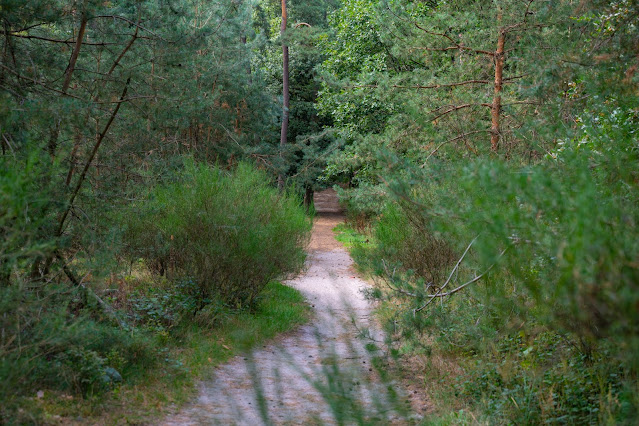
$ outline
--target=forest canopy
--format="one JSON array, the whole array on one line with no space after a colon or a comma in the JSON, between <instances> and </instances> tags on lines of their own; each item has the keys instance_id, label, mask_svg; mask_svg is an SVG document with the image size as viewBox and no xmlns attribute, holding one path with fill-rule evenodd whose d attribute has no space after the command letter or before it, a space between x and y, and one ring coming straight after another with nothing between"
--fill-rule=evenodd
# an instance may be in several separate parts
<instances>
[{"instance_id":1,"label":"forest canopy","mask_svg":"<svg viewBox=\"0 0 639 426\"><path fill-rule=\"evenodd\" d=\"M381 0L117 0L0 0L0 397L12 401L0 408L0 421L18 420L37 384L87 397L113 391L113 370L126 381L150 366L163 344L156 343L186 324L215 325L220 312L254 306L271 280L285 278L303 268L313 190L336 186L348 217L348 231L361 241L351 248L355 260L378 284L369 296L380 300L393 354L400 358L444 359L454 365L456 385L433 387L430 398L453 401L433 411L436 417L466 409L488 423L630 423L639 416L636 394L639 363L639 157L639 4L631 0L459 0L443 1ZM422 382L444 380L447 376L424 368L415 374Z\"/></svg>"}]
</instances>

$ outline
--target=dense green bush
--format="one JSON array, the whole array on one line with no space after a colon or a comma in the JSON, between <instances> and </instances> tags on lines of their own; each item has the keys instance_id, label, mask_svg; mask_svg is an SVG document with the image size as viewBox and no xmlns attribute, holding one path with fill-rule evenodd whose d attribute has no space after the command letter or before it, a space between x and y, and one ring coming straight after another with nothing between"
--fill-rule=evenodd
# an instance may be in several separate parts
<instances>
[{"instance_id":1,"label":"dense green bush","mask_svg":"<svg viewBox=\"0 0 639 426\"><path fill-rule=\"evenodd\" d=\"M10 284L12 274L22 274L29 268L36 259L41 258L52 252L54 247L51 227L56 208L49 183L43 183L50 172L49 167L43 165L36 154L22 163L13 158L5 157L0 157L0 286Z\"/></svg>"},{"instance_id":2,"label":"dense green bush","mask_svg":"<svg viewBox=\"0 0 639 426\"><path fill-rule=\"evenodd\" d=\"M130 207L125 240L127 248L125 253L132 262L141 258L160 272L193 277L200 287L202 298L220 297L223 301L240 303L252 301L270 280L300 271L305 259L304 247L309 236L310 222L296 197L278 192L272 185L268 176L246 164L241 164L230 173L215 167L191 164L177 182L155 188L149 198Z\"/></svg>"},{"instance_id":3,"label":"dense green bush","mask_svg":"<svg viewBox=\"0 0 639 426\"><path fill-rule=\"evenodd\" d=\"M639 338L637 306L639 271L636 261L639 255L637 165L636 110L612 107L606 114L585 112L580 118L582 128L578 135L559 144L542 163L518 166L494 159L444 163L433 162L423 168L411 167L408 162L397 168L411 175L388 182L397 197L375 224L368 248L355 250L356 257L378 275L384 284L373 294L389 300L394 307L390 326L413 352L448 354L459 358L467 373L458 393L494 421L521 423L585 423L615 421L627 422L636 416L639 405L630 395L636 391ZM444 280L451 279L446 292L480 276L479 280L434 303L427 304ZM429 258L440 271L432 287ZM440 251L434 241L445 245L447 256L433 257ZM454 268L467 246L469 250L458 268Z\"/></svg>"},{"instance_id":4,"label":"dense green bush","mask_svg":"<svg viewBox=\"0 0 639 426\"><path fill-rule=\"evenodd\" d=\"M457 191L437 191L437 211L433 212L434 225L456 242L480 235L473 249L479 270L485 269L495 262L502 250L508 250L498 264L499 276L477 289L485 302L510 311L513 304L523 311L530 312L537 321L559 332L567 332L591 342L601 338L614 339L625 359L636 363L639 340L639 317L636 307L639 302L639 270L636 261L639 251L639 217L636 207L638 197L636 167L639 151L632 129L637 125L636 113L613 112L606 118L597 117L598 132L592 135L585 132L579 139L566 142L557 157L537 166L516 168L499 161L476 161L450 174L457 177Z\"/></svg>"},{"instance_id":5,"label":"dense green bush","mask_svg":"<svg viewBox=\"0 0 639 426\"><path fill-rule=\"evenodd\" d=\"M116 388L120 382L129 383L146 376L148 370L159 363L181 371L181 365L165 354L168 345L188 327L199 324L208 328L218 325L230 312L223 302L250 302L272 278L300 270L304 261L304 245L309 235L310 221L297 199L272 188L267 175L243 164L231 173L215 168L190 164L184 174L174 179L175 183L156 188L142 204L131 206L123 241L140 277L119 279L115 269L110 279L89 276L93 270L81 254L67 264L70 274L83 274L82 282L70 282L57 264L52 265L53 280L32 279L32 266L59 249L71 247L67 237L52 239L58 211L65 205L51 201L52 190L37 190L46 165L31 159L23 171L8 165L0 170L0 352L0 421L29 422L38 417L33 399L40 390L92 397ZM147 266L161 268L176 279L148 280ZM109 213L103 227L108 228L123 217ZM120 245L108 242L108 250L114 250Z\"/></svg>"},{"instance_id":6,"label":"dense green bush","mask_svg":"<svg viewBox=\"0 0 639 426\"><path fill-rule=\"evenodd\" d=\"M390 268L400 267L404 271L411 271L428 282L438 284L443 282L446 269L452 265L456 259L455 254L449 244L440 237L435 235L429 225L429 218L417 210L402 203L393 203L387 205L374 227L374 235L377 243L376 250L372 257L376 259L383 259L386 264L381 266L387 273Z\"/></svg>"},{"instance_id":7,"label":"dense green bush","mask_svg":"<svg viewBox=\"0 0 639 426\"><path fill-rule=\"evenodd\" d=\"M78 310L84 295L80 288L70 288L64 284L57 285L51 284L32 291L25 286L14 285L6 288L0 288L0 328L3 332L0 341L0 398L3 402L0 412L0 420L14 418L16 407L22 405L21 398L31 398L40 390L54 390L87 396L94 395L111 389L124 379L129 379L139 371L140 366L150 367L155 364L157 348L152 337L135 329L125 330L100 317L90 305Z\"/></svg>"}]
</instances>

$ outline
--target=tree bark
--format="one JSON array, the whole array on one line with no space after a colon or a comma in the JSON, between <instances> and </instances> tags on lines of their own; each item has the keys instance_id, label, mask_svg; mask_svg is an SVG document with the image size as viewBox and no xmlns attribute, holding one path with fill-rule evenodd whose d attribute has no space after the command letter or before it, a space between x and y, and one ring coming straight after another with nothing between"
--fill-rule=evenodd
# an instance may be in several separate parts
<instances>
[{"instance_id":1,"label":"tree bark","mask_svg":"<svg viewBox=\"0 0 639 426\"><path fill-rule=\"evenodd\" d=\"M312 185L310 184L306 184L305 188L305 192L303 201L306 212L308 213L312 204L313 200L314 191Z\"/></svg>"},{"instance_id":2,"label":"tree bark","mask_svg":"<svg viewBox=\"0 0 639 426\"><path fill-rule=\"evenodd\" d=\"M287 142L289 115L290 98L289 87L289 51L284 38L287 25L287 13L286 0L281 0L282 12L281 34L282 40L283 64L283 101L282 120L280 142L280 152L282 151ZM284 186L284 177L281 171L278 178L278 185L281 190Z\"/></svg>"},{"instance_id":3,"label":"tree bark","mask_svg":"<svg viewBox=\"0 0 639 426\"><path fill-rule=\"evenodd\" d=\"M75 171L75 164L77 152L82 141L82 137L79 130L76 128L75 141L74 146L70 155L70 165L66 180L66 187L70 186L73 175ZM138 37L139 25L141 21L141 14L139 11L137 25L135 31L130 40L116 59L107 73L107 77L110 77L113 72L117 67L122 59L132 46ZM99 98L99 91L93 98L93 102L97 102ZM86 119L88 120L88 114Z\"/></svg>"},{"instance_id":4,"label":"tree bark","mask_svg":"<svg viewBox=\"0 0 639 426\"><path fill-rule=\"evenodd\" d=\"M65 72L65 77L62 88L62 91L66 93L69 87L79 54L83 41L87 23L88 19L87 13L83 11L81 18L81 22L76 41L68 66Z\"/></svg>"},{"instance_id":5,"label":"tree bark","mask_svg":"<svg viewBox=\"0 0 639 426\"><path fill-rule=\"evenodd\" d=\"M131 79L129 78L126 82L122 93L120 97L120 102L118 102L103 130L99 135L95 144L91 152L79 177L75 187L72 193L66 209L59 221L58 228L56 234L57 238L62 235L65 221L73 206L74 201L79 192L82 185L86 177L88 171L98 151L100 146L106 135L119 110L123 100L125 99L129 84Z\"/></svg>"},{"instance_id":6,"label":"tree bark","mask_svg":"<svg viewBox=\"0 0 639 426\"><path fill-rule=\"evenodd\" d=\"M117 103L110 117L103 130L98 136L97 140L91 152L72 192L67 206L64 212L60 217L57 229L55 233L55 237L60 237L63 233L65 221L73 208L73 204L87 175L89 169L98 151L100 146L104 139L120 108L126 96L131 78L129 77L126 82L122 93L120 97L120 102ZM40 277L48 275L53 259L53 255L49 255L45 260ZM40 260L36 260L32 267L32 277L38 277Z\"/></svg>"},{"instance_id":7,"label":"tree bark","mask_svg":"<svg viewBox=\"0 0 639 426\"><path fill-rule=\"evenodd\" d=\"M502 29L499 34L497 46L497 49L494 54L495 71L494 94L491 110L491 149L493 152L497 152L499 148L500 132L501 97L503 82L504 54L504 50L506 31Z\"/></svg>"},{"instance_id":8,"label":"tree bark","mask_svg":"<svg viewBox=\"0 0 639 426\"><path fill-rule=\"evenodd\" d=\"M73 51L64 75L64 79L61 91L64 96L66 94L70 85L73 74L83 41L88 19L86 11L82 12L80 26ZM48 145L48 150L52 159L55 158L55 154L57 149L57 144L60 131L60 127L57 122L52 129Z\"/></svg>"}]
</instances>

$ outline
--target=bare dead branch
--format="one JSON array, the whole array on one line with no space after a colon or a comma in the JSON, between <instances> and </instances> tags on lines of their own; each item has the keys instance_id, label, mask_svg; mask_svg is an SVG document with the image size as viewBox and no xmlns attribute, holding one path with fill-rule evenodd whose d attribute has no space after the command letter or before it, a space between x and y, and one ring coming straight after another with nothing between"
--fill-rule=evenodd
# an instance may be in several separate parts
<instances>
[{"instance_id":1,"label":"bare dead branch","mask_svg":"<svg viewBox=\"0 0 639 426\"><path fill-rule=\"evenodd\" d=\"M460 265L470 249L479 236L479 235L473 239L467 247L462 255L449 275L448 279L446 281L437 291L435 295L429 295L430 299L429 301L419 308L414 309L413 312L414 315L422 310L428 306L435 298L437 294L441 294L442 290L448 285L454 274Z\"/></svg>"},{"instance_id":2,"label":"bare dead branch","mask_svg":"<svg viewBox=\"0 0 639 426\"><path fill-rule=\"evenodd\" d=\"M417 294L410 292L407 291L397 287L393 287L388 280L383 280L388 287L393 291L396 292L412 297L417 297ZM393 281L396 273L396 269L395 267L391 275L391 273L390 273L387 265L385 259L382 259L382 262L385 273L389 276L391 281Z\"/></svg>"},{"instance_id":3,"label":"bare dead branch","mask_svg":"<svg viewBox=\"0 0 639 426\"><path fill-rule=\"evenodd\" d=\"M390 86L390 87L402 89L434 89L450 87L454 87L472 84L491 84L494 82L487 80L468 80L459 82L451 83L447 83L428 85L412 85L408 86L395 84ZM380 85L375 84L373 85L358 85L346 86L347 89L358 88L378 88Z\"/></svg>"},{"instance_id":4,"label":"bare dead branch","mask_svg":"<svg viewBox=\"0 0 639 426\"><path fill-rule=\"evenodd\" d=\"M8 35L13 37L26 39L30 39L50 42L53 43L67 44L67 45L71 44L75 44L77 42L74 40L62 40L32 35L25 35L14 32L9 31L9 32L4 31L0 31L0 34ZM113 45L117 43L97 42L83 42L84 45L95 46L102 46Z\"/></svg>"},{"instance_id":5,"label":"bare dead branch","mask_svg":"<svg viewBox=\"0 0 639 426\"><path fill-rule=\"evenodd\" d=\"M129 42L122 51L119 56L115 60L107 74L108 75L112 74L112 73L118 65L120 61L131 47L136 40L138 36L139 29L139 25L141 21L141 9L142 8L138 7L138 20L135 31L133 35Z\"/></svg>"},{"instance_id":6,"label":"bare dead branch","mask_svg":"<svg viewBox=\"0 0 639 426\"><path fill-rule=\"evenodd\" d=\"M498 261L505 253L508 249L508 246L506 249L502 250L496 261L492 264L482 273L474 278L459 286L447 292L441 294L441 289L437 293L432 295L428 295L430 300L420 308L413 310L414 314L422 310L436 299L440 299L451 295L456 293L469 285L478 281L485 276L488 272L494 268Z\"/></svg>"},{"instance_id":7,"label":"bare dead branch","mask_svg":"<svg viewBox=\"0 0 639 426\"><path fill-rule=\"evenodd\" d=\"M90 18L92 19L103 18L109 18L121 20L139 28L147 32L152 35L157 39L170 43L171 41L165 39L154 32L135 22L130 20L130 19L120 16L116 15L97 15Z\"/></svg>"},{"instance_id":8,"label":"bare dead branch","mask_svg":"<svg viewBox=\"0 0 639 426\"><path fill-rule=\"evenodd\" d=\"M448 292L439 294L431 295L427 296L430 298L440 298L449 296L459 291L469 285L480 280L482 278L497 264L494 263L482 273L471 280L467 282ZM500 256L504 254L505 250L503 250Z\"/></svg>"},{"instance_id":9,"label":"bare dead branch","mask_svg":"<svg viewBox=\"0 0 639 426\"><path fill-rule=\"evenodd\" d=\"M483 104L475 104L467 103L469 104L456 105L458 106L452 105L448 105L449 109L443 112L432 118L430 119L433 121L437 120L442 117L448 114L456 111L474 106L481 105L485 105ZM443 108L445 107L443 107L436 109L438 110Z\"/></svg>"},{"instance_id":10,"label":"bare dead branch","mask_svg":"<svg viewBox=\"0 0 639 426\"><path fill-rule=\"evenodd\" d=\"M478 130L465 133L456 137L445 141L439 144L428 156L424 162L420 167L423 168L432 155L433 155L444 145L448 143L456 141L464 138L470 135L480 133L484 133L491 132L491 130L489 129L481 129L483 130ZM483 106L489 106L486 104L480 104Z\"/></svg>"},{"instance_id":11,"label":"bare dead branch","mask_svg":"<svg viewBox=\"0 0 639 426\"><path fill-rule=\"evenodd\" d=\"M20 79L28 81L40 86L48 90L67 96L77 99L81 99L79 97L66 93L61 90L51 87L44 83L33 78L21 75L17 72L9 67L5 66L4 64L0 63L0 67L8 71Z\"/></svg>"}]
</instances>

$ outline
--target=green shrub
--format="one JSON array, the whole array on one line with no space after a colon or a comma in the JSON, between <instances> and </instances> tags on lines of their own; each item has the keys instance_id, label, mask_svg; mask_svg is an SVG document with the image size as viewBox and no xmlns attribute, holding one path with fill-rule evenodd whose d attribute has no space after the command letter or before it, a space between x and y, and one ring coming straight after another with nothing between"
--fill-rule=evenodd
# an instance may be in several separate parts
<instances>
[{"instance_id":1,"label":"green shrub","mask_svg":"<svg viewBox=\"0 0 639 426\"><path fill-rule=\"evenodd\" d=\"M503 312L511 312L514 307L545 326L560 333L571 333L587 345L603 338L615 340L621 356L639 367L639 314L636 308L639 301L639 268L636 262L639 255L639 219L636 165L639 158L639 148L633 133L639 120L636 113L613 112L608 119L597 119L599 133L586 133L579 139L565 143L555 158L536 166L517 167L498 161L475 161L448 173L456 179L456 191L438 191L437 198L438 211L432 215L436 228L447 233L451 241L470 240L479 234L469 265L482 272L495 262L502 250L508 250L493 271L493 275L472 289L486 303Z\"/></svg>"},{"instance_id":2,"label":"green shrub","mask_svg":"<svg viewBox=\"0 0 639 426\"><path fill-rule=\"evenodd\" d=\"M494 159L442 163L433 160L423 168L411 167L408 161L388 167L401 170L401 176L387 177L390 189L397 197L375 225L369 250L356 250L358 260L381 277L384 285L371 294L390 300L389 329L406 342L401 347L456 358L465 370L460 396L496 423L559 423L632 422L639 408L639 402L633 396L639 369L638 260L639 253L637 163L639 152L636 135L639 118L635 109L612 108L609 112L586 113L579 119L584 126L574 139L563 141L539 164L520 165ZM423 308L437 289L428 286L428 260L420 257L420 248L431 257L433 252L428 238L440 240L458 254L441 263L440 277L452 277L446 290L460 290ZM470 250L457 270L452 266L467 246Z\"/></svg>"},{"instance_id":3,"label":"green shrub","mask_svg":"<svg viewBox=\"0 0 639 426\"><path fill-rule=\"evenodd\" d=\"M453 265L456 259L455 254L448 243L434 234L429 224L428 216L418 209L413 208L409 205L393 203L387 205L379 219L374 225L373 232L377 243L376 250L370 255L376 259L383 259L387 264L381 272L386 272L389 268L399 267L406 271L411 271L428 282L437 284L443 282L444 275L449 267Z\"/></svg>"},{"instance_id":4,"label":"green shrub","mask_svg":"<svg viewBox=\"0 0 639 426\"><path fill-rule=\"evenodd\" d=\"M51 227L54 222L56 209L53 201L54 197L50 190L50 184L46 179L50 172L35 155L23 162L10 157L0 157L0 286L12 284L11 274L22 275L38 259L42 258L51 253L55 246Z\"/></svg>"},{"instance_id":5,"label":"green shrub","mask_svg":"<svg viewBox=\"0 0 639 426\"><path fill-rule=\"evenodd\" d=\"M301 270L305 257L304 248L309 236L310 222L295 196L280 193L272 185L266 173L256 170L247 164L241 164L230 173L219 168L190 163L177 182L155 188L148 200L133 205L128 213L126 238L126 254L132 262L141 257L158 272L193 277L198 284L203 298L220 298L225 301L235 303L251 302L270 280Z\"/></svg>"},{"instance_id":6,"label":"green shrub","mask_svg":"<svg viewBox=\"0 0 639 426\"><path fill-rule=\"evenodd\" d=\"M39 390L54 390L87 396L101 393L110 389L122 380L128 381L144 369L152 367L156 362L157 347L152 338L136 329L124 330L115 325L96 316L96 312L89 308L74 312L73 307L82 296L80 290L63 284L50 284L33 291L25 286L14 285L0 290L0 358L0 400L4 401L0 409L0 423L15 416L15 410L26 403L20 399L33 397Z\"/></svg>"}]
</instances>

